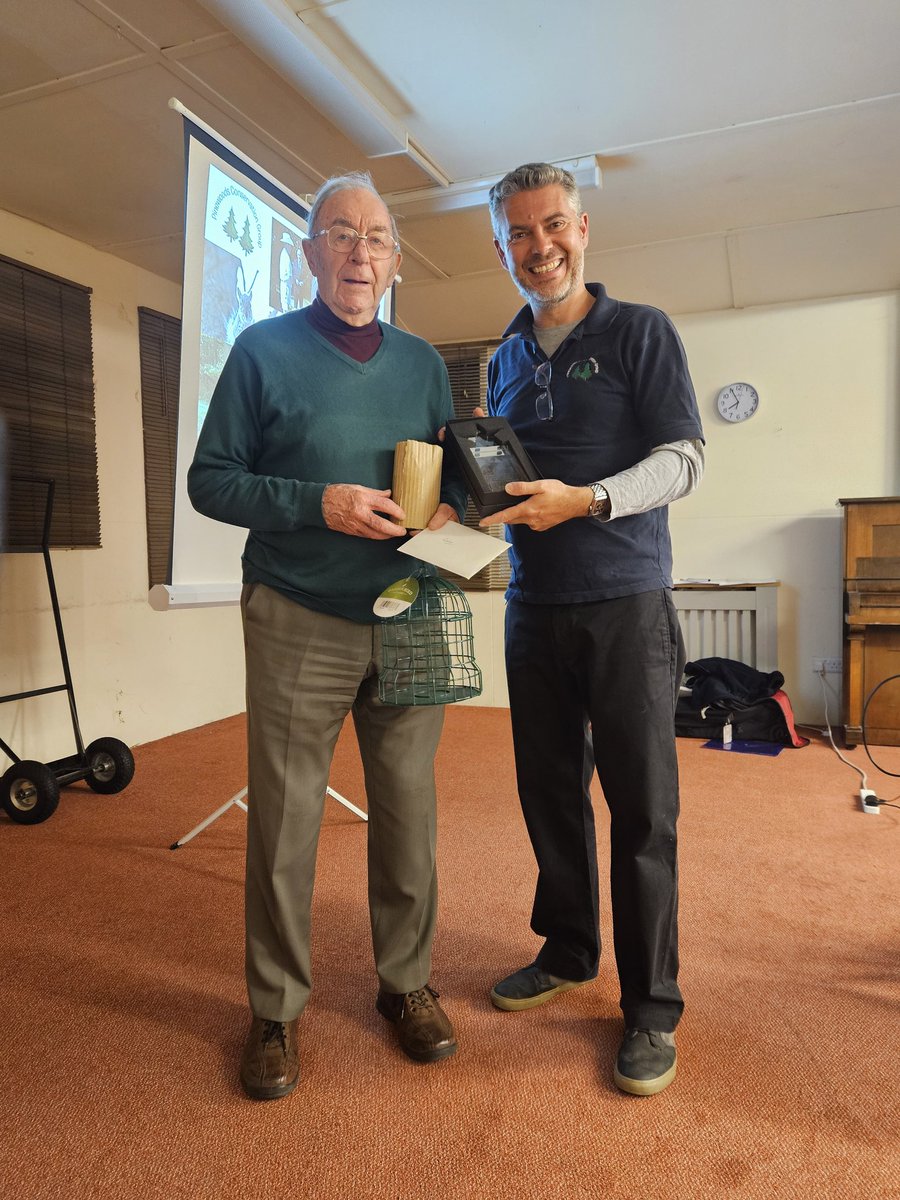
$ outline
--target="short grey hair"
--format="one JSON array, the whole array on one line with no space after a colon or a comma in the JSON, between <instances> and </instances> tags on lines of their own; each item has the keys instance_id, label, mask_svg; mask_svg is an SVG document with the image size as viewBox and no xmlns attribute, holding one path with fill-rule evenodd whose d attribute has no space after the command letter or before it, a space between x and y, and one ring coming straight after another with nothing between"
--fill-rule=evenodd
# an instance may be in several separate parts
<instances>
[{"instance_id":1,"label":"short grey hair","mask_svg":"<svg viewBox=\"0 0 900 1200\"><path fill-rule=\"evenodd\" d=\"M519 192L534 190L550 186L561 186L566 194L577 217L583 212L579 188L574 176L565 169L545 162L523 164L509 172L489 190L489 203L492 226L495 238L502 232L503 202Z\"/></svg>"},{"instance_id":2,"label":"short grey hair","mask_svg":"<svg viewBox=\"0 0 900 1200\"><path fill-rule=\"evenodd\" d=\"M377 189L369 172L365 171L355 171L331 177L324 182L316 193L308 218L308 229L310 237L319 232L317 225L319 212L324 202L337 193L347 190L366 190L383 203L383 199ZM399 247L399 234L394 216L389 213L392 236Z\"/></svg>"}]
</instances>

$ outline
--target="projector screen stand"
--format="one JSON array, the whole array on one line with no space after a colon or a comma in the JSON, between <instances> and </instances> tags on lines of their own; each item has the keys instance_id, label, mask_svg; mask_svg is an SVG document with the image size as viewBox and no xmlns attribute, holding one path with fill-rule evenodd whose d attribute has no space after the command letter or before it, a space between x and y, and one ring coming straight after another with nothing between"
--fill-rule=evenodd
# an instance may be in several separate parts
<instances>
[{"instance_id":1,"label":"projector screen stand","mask_svg":"<svg viewBox=\"0 0 900 1200\"><path fill-rule=\"evenodd\" d=\"M169 847L172 851L180 848L215 821L233 806L240 808L246 813L247 807L246 800L248 789L245 787L208 816L189 832L180 838ZM326 787L326 794L330 796L355 814L363 821L368 821L367 813L342 796L330 787Z\"/></svg>"}]
</instances>

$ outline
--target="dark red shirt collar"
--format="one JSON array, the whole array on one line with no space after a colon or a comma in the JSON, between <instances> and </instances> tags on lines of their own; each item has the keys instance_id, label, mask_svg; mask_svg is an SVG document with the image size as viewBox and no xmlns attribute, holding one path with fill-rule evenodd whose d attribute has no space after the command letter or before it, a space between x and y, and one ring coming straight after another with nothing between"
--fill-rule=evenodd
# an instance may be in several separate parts
<instances>
[{"instance_id":1,"label":"dark red shirt collar","mask_svg":"<svg viewBox=\"0 0 900 1200\"><path fill-rule=\"evenodd\" d=\"M337 317L317 294L308 310L310 323L317 332L343 353L359 362L368 361L377 351L381 343L383 335L377 318L363 326L352 326Z\"/></svg>"}]
</instances>

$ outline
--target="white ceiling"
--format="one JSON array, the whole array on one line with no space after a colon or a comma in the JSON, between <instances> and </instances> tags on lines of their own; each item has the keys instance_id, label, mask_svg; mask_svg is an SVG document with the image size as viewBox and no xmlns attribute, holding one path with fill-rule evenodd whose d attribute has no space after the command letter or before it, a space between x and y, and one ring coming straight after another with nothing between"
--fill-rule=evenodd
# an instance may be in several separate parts
<instances>
[{"instance_id":1,"label":"white ceiling","mask_svg":"<svg viewBox=\"0 0 900 1200\"><path fill-rule=\"evenodd\" d=\"M496 178L522 161L599 157L604 187L583 194L591 220L589 274L631 299L648 299L675 312L900 288L900 4L895 0L629 0L456 0L449 4L402 0L3 0L0 36L0 206L175 280L180 279L183 170L180 120L166 103L173 96L298 194L308 193L333 172L368 165L383 192L408 197L398 208L405 253L399 308L404 324L436 340L496 333L516 306L516 294L496 262L485 208L441 212L438 200L447 183Z\"/></svg>"}]
</instances>

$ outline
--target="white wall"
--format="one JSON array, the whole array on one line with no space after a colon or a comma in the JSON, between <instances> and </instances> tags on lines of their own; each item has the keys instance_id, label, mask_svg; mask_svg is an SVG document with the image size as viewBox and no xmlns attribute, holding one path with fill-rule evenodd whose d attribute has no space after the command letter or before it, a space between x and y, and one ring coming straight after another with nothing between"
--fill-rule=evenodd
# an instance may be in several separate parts
<instances>
[{"instance_id":1,"label":"white wall","mask_svg":"<svg viewBox=\"0 0 900 1200\"><path fill-rule=\"evenodd\" d=\"M239 617L236 608L154 612L147 602L146 536L137 315L138 305L177 315L180 311L180 289L162 279L35 224L0 211L0 253L92 288L93 337L102 549L56 551L51 554L84 740L110 735L134 745L234 713L243 707L243 672ZM0 693L5 695L64 681L41 555L10 554L0 558ZM0 734L20 757L49 761L74 752L72 727L63 693L0 705ZM8 765L0 753L0 770Z\"/></svg>"},{"instance_id":2,"label":"white wall","mask_svg":"<svg viewBox=\"0 0 900 1200\"><path fill-rule=\"evenodd\" d=\"M675 317L686 346L708 436L706 479L698 492L671 509L677 574L681 576L780 578L779 661L798 720L820 721L823 709L820 687L809 660L841 655L840 497L900 493L898 473L898 293L873 295ZM15 216L0 212L0 253L92 287L98 452L103 549L54 552L53 560L85 739L111 734L135 745L242 710L244 670L237 608L157 612L148 605L137 318L138 304L178 314L179 289L166 281ZM35 555L9 555L0 561L0 694L50 685L62 679L41 558ZM72 752L72 735L64 695L0 705L0 734L20 756L49 760ZM485 676L484 704L506 704L502 651L503 600L497 595L472 595L477 654ZM717 388L739 378L756 383L762 396L760 412L744 426L727 426L714 415Z\"/></svg>"}]
</instances>

